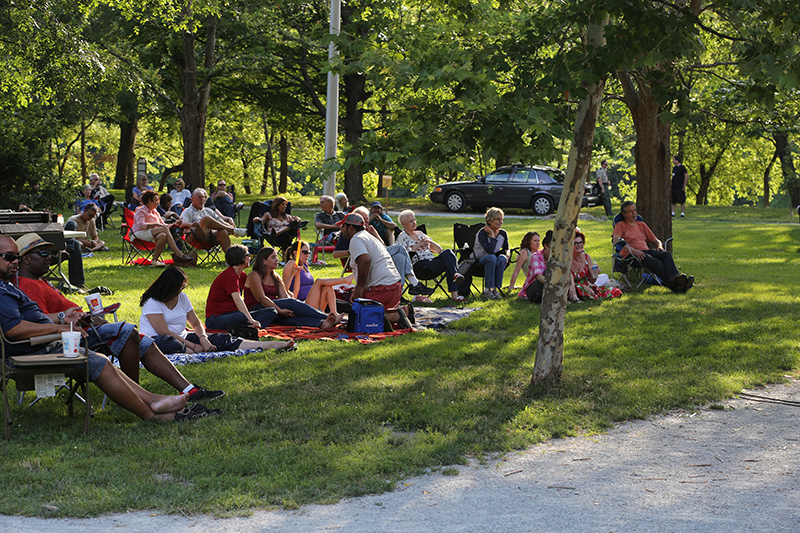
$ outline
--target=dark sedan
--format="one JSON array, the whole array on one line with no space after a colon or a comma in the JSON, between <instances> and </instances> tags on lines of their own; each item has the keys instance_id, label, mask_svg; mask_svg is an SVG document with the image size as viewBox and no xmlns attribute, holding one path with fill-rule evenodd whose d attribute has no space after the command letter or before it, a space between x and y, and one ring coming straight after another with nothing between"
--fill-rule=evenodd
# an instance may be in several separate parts
<instances>
[{"instance_id":1,"label":"dark sedan","mask_svg":"<svg viewBox=\"0 0 800 533\"><path fill-rule=\"evenodd\" d=\"M542 216L552 213L558 204L562 192L564 176L563 171L551 167L515 165L499 168L483 177L473 181L449 182L437 186L430 196L431 202L444 204L448 210L455 212L463 211L468 207L481 209L492 206L504 208L531 208L536 215ZM598 205L599 197L593 189L592 184L587 183L582 205Z\"/></svg>"}]
</instances>

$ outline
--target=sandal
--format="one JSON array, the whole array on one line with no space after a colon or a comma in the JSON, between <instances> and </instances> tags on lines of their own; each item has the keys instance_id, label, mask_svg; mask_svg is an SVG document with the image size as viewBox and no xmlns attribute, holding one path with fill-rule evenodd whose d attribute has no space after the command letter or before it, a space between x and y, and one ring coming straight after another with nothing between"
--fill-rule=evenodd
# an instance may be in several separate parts
<instances>
[{"instance_id":1,"label":"sandal","mask_svg":"<svg viewBox=\"0 0 800 533\"><path fill-rule=\"evenodd\" d=\"M451 297L452 300L457 302L461 302L465 301L465 297L461 295L458 295L454 297Z\"/></svg>"},{"instance_id":2,"label":"sandal","mask_svg":"<svg viewBox=\"0 0 800 533\"><path fill-rule=\"evenodd\" d=\"M424 295L415 295L412 301L414 302L429 303L433 303L432 300L428 297Z\"/></svg>"}]
</instances>

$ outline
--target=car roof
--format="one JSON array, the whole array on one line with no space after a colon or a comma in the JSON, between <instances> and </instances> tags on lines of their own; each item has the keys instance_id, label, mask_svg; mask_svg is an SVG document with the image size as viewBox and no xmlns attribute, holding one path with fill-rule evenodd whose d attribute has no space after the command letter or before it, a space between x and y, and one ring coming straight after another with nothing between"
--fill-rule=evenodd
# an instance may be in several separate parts
<instances>
[{"instance_id":1,"label":"car roof","mask_svg":"<svg viewBox=\"0 0 800 533\"><path fill-rule=\"evenodd\" d=\"M534 165L514 164L512 165L500 167L492 171L493 172L508 170L521 169L525 169L548 170L558 172L564 172L552 166Z\"/></svg>"}]
</instances>

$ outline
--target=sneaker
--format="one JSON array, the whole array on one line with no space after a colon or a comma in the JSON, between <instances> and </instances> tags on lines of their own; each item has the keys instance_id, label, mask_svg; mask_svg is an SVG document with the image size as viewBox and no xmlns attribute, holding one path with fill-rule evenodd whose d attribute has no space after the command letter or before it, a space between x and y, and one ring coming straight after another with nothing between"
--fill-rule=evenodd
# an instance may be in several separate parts
<instances>
[{"instance_id":1,"label":"sneaker","mask_svg":"<svg viewBox=\"0 0 800 533\"><path fill-rule=\"evenodd\" d=\"M245 237L246 235L246 229L244 228L234 228L234 236L237 237Z\"/></svg>"},{"instance_id":2,"label":"sneaker","mask_svg":"<svg viewBox=\"0 0 800 533\"><path fill-rule=\"evenodd\" d=\"M189 401L193 402L197 402L202 400L206 400L208 401L223 397L225 394L225 392L221 390L208 390L201 387L197 385L193 385L194 388L188 393L188 397Z\"/></svg>"},{"instance_id":3,"label":"sneaker","mask_svg":"<svg viewBox=\"0 0 800 533\"><path fill-rule=\"evenodd\" d=\"M671 212L671 216L674 217L675 216L675 212Z\"/></svg>"},{"instance_id":4,"label":"sneaker","mask_svg":"<svg viewBox=\"0 0 800 533\"><path fill-rule=\"evenodd\" d=\"M683 218L685 218L685 214L683 213L681 213L680 217Z\"/></svg>"},{"instance_id":5,"label":"sneaker","mask_svg":"<svg viewBox=\"0 0 800 533\"><path fill-rule=\"evenodd\" d=\"M664 282L664 286L668 288L674 292L684 292L684 287L687 281L687 277L683 274L679 274L676 278L665 283Z\"/></svg>"},{"instance_id":6,"label":"sneaker","mask_svg":"<svg viewBox=\"0 0 800 533\"><path fill-rule=\"evenodd\" d=\"M682 288L681 292L685 293L686 292L693 287L694 277L690 275L691 276L687 276L686 281Z\"/></svg>"},{"instance_id":7,"label":"sneaker","mask_svg":"<svg viewBox=\"0 0 800 533\"><path fill-rule=\"evenodd\" d=\"M415 297L411 300L414 302L423 303L432 303L432 300L427 296L419 294L420 295L413 296Z\"/></svg>"},{"instance_id":8,"label":"sneaker","mask_svg":"<svg viewBox=\"0 0 800 533\"><path fill-rule=\"evenodd\" d=\"M409 286L408 291L410 295L419 295L430 296L435 292L435 288L429 288L421 283L416 284L418 285Z\"/></svg>"},{"instance_id":9,"label":"sneaker","mask_svg":"<svg viewBox=\"0 0 800 533\"><path fill-rule=\"evenodd\" d=\"M461 282L466 278L460 273L458 272L454 274L453 282L456 283L456 284Z\"/></svg>"}]
</instances>

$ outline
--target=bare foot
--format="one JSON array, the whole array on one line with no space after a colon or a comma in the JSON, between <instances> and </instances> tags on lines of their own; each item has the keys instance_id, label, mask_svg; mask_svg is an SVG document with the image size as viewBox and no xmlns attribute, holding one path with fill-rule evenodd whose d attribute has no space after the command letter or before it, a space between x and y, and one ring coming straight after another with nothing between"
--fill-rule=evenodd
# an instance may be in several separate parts
<instances>
[{"instance_id":1,"label":"bare foot","mask_svg":"<svg viewBox=\"0 0 800 533\"><path fill-rule=\"evenodd\" d=\"M292 349L295 345L295 340L284 341L270 341L260 342L259 345L262 350L273 350L284 351Z\"/></svg>"},{"instance_id":2,"label":"bare foot","mask_svg":"<svg viewBox=\"0 0 800 533\"><path fill-rule=\"evenodd\" d=\"M334 329L337 324L341 321L342 317L334 312L328 314L326 319L321 323L320 328L327 331Z\"/></svg>"},{"instance_id":3,"label":"bare foot","mask_svg":"<svg viewBox=\"0 0 800 533\"><path fill-rule=\"evenodd\" d=\"M169 396L155 395L149 406L152 411L157 414L172 413L182 410L186 405L188 401L188 397L187 393L182 395Z\"/></svg>"}]
</instances>

